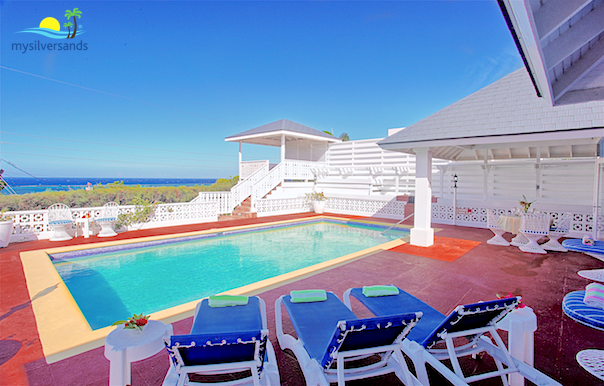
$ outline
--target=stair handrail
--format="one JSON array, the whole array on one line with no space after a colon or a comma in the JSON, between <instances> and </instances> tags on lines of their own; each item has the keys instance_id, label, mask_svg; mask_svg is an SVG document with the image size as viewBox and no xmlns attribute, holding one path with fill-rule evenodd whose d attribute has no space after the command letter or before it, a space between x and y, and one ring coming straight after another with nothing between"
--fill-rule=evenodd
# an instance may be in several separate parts
<instances>
[{"instance_id":1,"label":"stair handrail","mask_svg":"<svg viewBox=\"0 0 604 386\"><path fill-rule=\"evenodd\" d=\"M256 210L256 202L267 194L285 180L283 170L284 170L283 163L280 163L272 169L265 175L254 184L253 189L251 195L251 204L252 210Z\"/></svg>"},{"instance_id":2,"label":"stair handrail","mask_svg":"<svg viewBox=\"0 0 604 386\"><path fill-rule=\"evenodd\" d=\"M255 171L244 180L240 180L235 186L230 189L232 193L230 206L232 210L239 205L248 197L252 195L253 190L256 183L260 180L269 172L268 164L260 168Z\"/></svg>"}]
</instances>

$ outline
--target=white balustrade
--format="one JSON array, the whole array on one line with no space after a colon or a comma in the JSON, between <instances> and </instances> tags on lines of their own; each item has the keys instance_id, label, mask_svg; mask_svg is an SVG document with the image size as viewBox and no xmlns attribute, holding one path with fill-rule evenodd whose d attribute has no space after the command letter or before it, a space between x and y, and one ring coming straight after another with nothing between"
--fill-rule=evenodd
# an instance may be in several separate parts
<instances>
[{"instance_id":1,"label":"white balustrade","mask_svg":"<svg viewBox=\"0 0 604 386\"><path fill-rule=\"evenodd\" d=\"M283 163L284 170L283 171L283 179L290 180L310 180L314 179L313 169L322 168L326 166L326 164L321 162L306 161L294 160L289 160L285 159Z\"/></svg>"},{"instance_id":2,"label":"white balustrade","mask_svg":"<svg viewBox=\"0 0 604 386\"><path fill-rule=\"evenodd\" d=\"M218 201L198 202L158 204L148 222L141 224L135 224L132 229L146 229L159 227L217 221L218 217ZM10 242L21 242L40 239L49 239L53 234L48 225L48 210L33 210L31 211L21 211L5 212L5 215L10 216L14 219L13 232ZM86 208L71 208L73 219L78 219L89 214L93 219L98 218L102 207L90 207ZM119 214L136 211L136 206L131 205L119 207ZM75 234L75 228L70 228L68 232Z\"/></svg>"},{"instance_id":3,"label":"white balustrade","mask_svg":"<svg viewBox=\"0 0 604 386\"><path fill-rule=\"evenodd\" d=\"M251 197L252 207L255 211L257 201L266 195L273 189L284 181L284 165L283 162L272 169L269 173L264 176L254 185L253 190Z\"/></svg>"},{"instance_id":4,"label":"white balustrade","mask_svg":"<svg viewBox=\"0 0 604 386\"><path fill-rule=\"evenodd\" d=\"M190 202L201 202L205 203L212 202L216 202L218 206L217 210L219 214L231 213L233 206L232 199L233 201L232 193L229 191L217 191L215 192L199 192L198 196Z\"/></svg>"},{"instance_id":5,"label":"white balustrade","mask_svg":"<svg viewBox=\"0 0 604 386\"><path fill-rule=\"evenodd\" d=\"M373 216L382 218L399 219L404 218L406 202L400 201L369 197L332 197L328 198L325 211L329 213L368 216ZM256 203L257 211L259 217L282 214L286 214L312 212L312 205L304 198L282 198L278 199L259 199Z\"/></svg>"},{"instance_id":6,"label":"white balustrade","mask_svg":"<svg viewBox=\"0 0 604 386\"><path fill-rule=\"evenodd\" d=\"M252 195L255 186L257 182L265 176L268 172L268 164L267 166L259 169L254 172L244 180L240 180L231 190L232 195L231 206L230 211L232 211L236 206L240 204L246 199Z\"/></svg>"}]
</instances>

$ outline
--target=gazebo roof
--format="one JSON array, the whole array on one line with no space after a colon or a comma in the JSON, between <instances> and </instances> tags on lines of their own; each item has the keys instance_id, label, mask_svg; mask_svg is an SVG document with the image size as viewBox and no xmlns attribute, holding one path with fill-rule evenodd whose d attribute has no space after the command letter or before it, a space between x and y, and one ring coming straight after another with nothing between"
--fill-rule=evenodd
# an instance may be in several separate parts
<instances>
[{"instance_id":1,"label":"gazebo roof","mask_svg":"<svg viewBox=\"0 0 604 386\"><path fill-rule=\"evenodd\" d=\"M286 141L297 140L309 140L323 142L340 142L339 139L331 135L286 119L282 119L277 121L248 130L226 138L225 141L232 142L240 142L263 145L274 146L281 146L281 135L285 134Z\"/></svg>"},{"instance_id":2,"label":"gazebo roof","mask_svg":"<svg viewBox=\"0 0 604 386\"><path fill-rule=\"evenodd\" d=\"M540 154L543 158L592 157L597 155L597 145L604 135L604 101L596 101L558 106L554 106L546 99L537 97L530 78L525 67L422 120L384 139L378 143L384 149L414 154L413 148L432 148L434 158L460 161L494 159L510 159L533 158Z\"/></svg>"}]
</instances>

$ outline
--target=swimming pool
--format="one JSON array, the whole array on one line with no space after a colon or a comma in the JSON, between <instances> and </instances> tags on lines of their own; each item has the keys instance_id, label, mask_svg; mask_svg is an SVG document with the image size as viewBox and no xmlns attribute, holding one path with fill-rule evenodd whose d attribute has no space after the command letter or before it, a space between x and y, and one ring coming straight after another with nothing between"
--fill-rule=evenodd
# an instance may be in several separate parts
<instances>
[{"instance_id":1,"label":"swimming pool","mask_svg":"<svg viewBox=\"0 0 604 386\"><path fill-rule=\"evenodd\" d=\"M107 326L117 320L124 319L135 313L151 313L290 272L407 236L407 229L395 228L382 235L387 226L359 222L331 220L312 220L290 224L281 224L148 242L49 254L57 271L93 330Z\"/></svg>"}]
</instances>

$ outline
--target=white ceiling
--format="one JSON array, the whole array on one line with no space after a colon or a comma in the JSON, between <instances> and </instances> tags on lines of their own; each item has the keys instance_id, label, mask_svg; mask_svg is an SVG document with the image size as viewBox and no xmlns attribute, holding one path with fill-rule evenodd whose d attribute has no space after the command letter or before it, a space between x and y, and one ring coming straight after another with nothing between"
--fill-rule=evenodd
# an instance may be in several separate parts
<instances>
[{"instance_id":1,"label":"white ceiling","mask_svg":"<svg viewBox=\"0 0 604 386\"><path fill-rule=\"evenodd\" d=\"M560 105L598 100L604 100L604 0L498 0L505 17L527 67L531 74L537 92L555 105Z\"/></svg>"}]
</instances>

